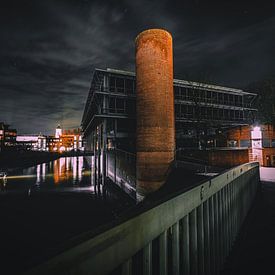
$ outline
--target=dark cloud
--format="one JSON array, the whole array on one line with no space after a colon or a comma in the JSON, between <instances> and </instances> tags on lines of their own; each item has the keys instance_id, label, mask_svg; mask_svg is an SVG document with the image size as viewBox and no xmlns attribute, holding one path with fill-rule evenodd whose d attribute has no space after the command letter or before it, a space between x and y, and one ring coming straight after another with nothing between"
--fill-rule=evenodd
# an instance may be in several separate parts
<instances>
[{"instance_id":1,"label":"dark cloud","mask_svg":"<svg viewBox=\"0 0 275 275\"><path fill-rule=\"evenodd\" d=\"M208 75L212 82L235 87L240 87L271 74L275 68L273 60L274 52L274 31L275 27L274 6L266 1L243 2L235 4L230 1L112 1L22 1L8 1L0 9L1 36L0 51L0 120L11 124L18 129L20 133L52 133L57 123L62 123L63 127L78 127L80 123L93 69L97 67L104 68L109 67L134 71L134 39L139 32L148 28L165 28L172 33L174 40L174 56L175 76L179 78L190 77L194 79L200 74Z\"/></svg>"}]
</instances>

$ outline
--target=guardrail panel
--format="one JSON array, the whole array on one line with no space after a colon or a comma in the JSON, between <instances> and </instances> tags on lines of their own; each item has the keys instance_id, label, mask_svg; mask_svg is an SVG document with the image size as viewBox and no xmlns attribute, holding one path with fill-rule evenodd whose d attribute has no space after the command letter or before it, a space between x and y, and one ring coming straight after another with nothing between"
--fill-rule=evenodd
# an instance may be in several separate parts
<instances>
[{"instance_id":1,"label":"guardrail panel","mask_svg":"<svg viewBox=\"0 0 275 275\"><path fill-rule=\"evenodd\" d=\"M236 235L256 193L259 179L258 164L254 163L249 163L232 169L200 185L134 217L88 240L61 254L53 259L29 272L29 274L107 274L122 264L122 270L130 270L127 263L139 251L143 249L145 257L144 273L152 274L151 242L173 226L173 252L176 257L173 262L176 273L182 260L182 269L188 274L198 274L199 270L207 271L207 262L205 258L205 254L201 253L202 247L202 239L204 239L203 245L205 245L205 239L208 233L203 222L205 205L209 204L209 231L211 263L211 274L218 274L228 250L221 245L221 241L229 234L230 248ZM179 237L179 222L181 222L183 236ZM174 243L182 240L182 250ZM160 254L160 259L167 258L167 254ZM230 221L230 230L226 227L227 221ZM163 241L163 246L167 248L167 241ZM228 204L231 212L226 212ZM245 206L241 203L245 199ZM198 262L200 265L198 270Z\"/></svg>"}]
</instances>

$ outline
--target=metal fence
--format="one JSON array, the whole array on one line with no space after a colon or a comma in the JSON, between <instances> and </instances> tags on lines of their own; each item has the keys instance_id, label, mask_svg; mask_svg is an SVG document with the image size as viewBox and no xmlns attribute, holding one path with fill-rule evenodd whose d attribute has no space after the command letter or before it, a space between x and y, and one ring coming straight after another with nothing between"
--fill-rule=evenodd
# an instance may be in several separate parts
<instances>
[{"instance_id":1,"label":"metal fence","mask_svg":"<svg viewBox=\"0 0 275 275\"><path fill-rule=\"evenodd\" d=\"M243 222L252 204L259 185L259 168L258 163L248 163L234 168L183 193L177 195L149 209L138 214L124 222L90 239L67 251L32 271L31 274L143 274L196 274L218 274L229 252Z\"/></svg>"}]
</instances>

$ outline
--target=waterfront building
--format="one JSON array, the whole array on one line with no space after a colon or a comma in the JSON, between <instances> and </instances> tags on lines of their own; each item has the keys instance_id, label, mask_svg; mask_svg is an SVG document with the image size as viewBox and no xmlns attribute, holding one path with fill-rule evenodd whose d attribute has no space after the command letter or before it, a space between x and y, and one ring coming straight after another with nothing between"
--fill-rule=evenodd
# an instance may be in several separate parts
<instances>
[{"instance_id":1,"label":"waterfront building","mask_svg":"<svg viewBox=\"0 0 275 275\"><path fill-rule=\"evenodd\" d=\"M111 69L95 69L92 76L91 84L82 119L82 129L86 150L94 151L98 160L95 166L98 178L110 177L113 181L126 183L135 188L136 118L136 90L135 73ZM239 89L185 80L174 79L175 128L176 132L176 149L193 148L201 149L211 147L226 146L226 134L228 129L238 126L249 125L253 123L257 114L257 110L253 105L256 94Z\"/></svg>"},{"instance_id":2,"label":"waterfront building","mask_svg":"<svg viewBox=\"0 0 275 275\"><path fill-rule=\"evenodd\" d=\"M9 125L2 122L0 122L0 151L2 151L6 149L10 149L15 147L16 146L16 142L17 130L15 129L11 129Z\"/></svg>"},{"instance_id":3,"label":"waterfront building","mask_svg":"<svg viewBox=\"0 0 275 275\"><path fill-rule=\"evenodd\" d=\"M83 151L84 149L82 141L82 135L81 130L80 128L74 129L70 129L66 130L62 129L60 125L58 125L55 132L55 136L49 136L47 139L47 145L48 151L53 152L60 152L79 151Z\"/></svg>"},{"instance_id":4,"label":"waterfront building","mask_svg":"<svg viewBox=\"0 0 275 275\"><path fill-rule=\"evenodd\" d=\"M47 137L44 135L40 134L38 135L18 135L16 139L16 145L18 150L22 150L41 151L48 151L47 142Z\"/></svg>"}]
</instances>

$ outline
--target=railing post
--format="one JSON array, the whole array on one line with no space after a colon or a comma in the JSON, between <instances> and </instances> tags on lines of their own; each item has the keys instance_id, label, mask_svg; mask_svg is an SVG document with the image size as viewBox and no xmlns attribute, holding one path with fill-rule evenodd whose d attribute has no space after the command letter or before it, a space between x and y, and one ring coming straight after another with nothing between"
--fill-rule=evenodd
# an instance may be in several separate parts
<instances>
[{"instance_id":1,"label":"railing post","mask_svg":"<svg viewBox=\"0 0 275 275\"><path fill-rule=\"evenodd\" d=\"M197 211L195 207L190 214L190 228L189 226L190 232L190 273L193 275L197 275L198 273L198 252L197 233Z\"/></svg>"},{"instance_id":2,"label":"railing post","mask_svg":"<svg viewBox=\"0 0 275 275\"><path fill-rule=\"evenodd\" d=\"M215 259L216 259L215 263L215 267L216 273L214 274L218 274L220 269L220 254L221 256L220 249L220 232L219 227L220 227L219 208L218 193L215 193L214 196L214 208L215 224L214 222L215 230Z\"/></svg>"},{"instance_id":3,"label":"railing post","mask_svg":"<svg viewBox=\"0 0 275 275\"><path fill-rule=\"evenodd\" d=\"M122 275L132 275L132 258L128 260L124 263L123 262L122 269Z\"/></svg>"},{"instance_id":4,"label":"railing post","mask_svg":"<svg viewBox=\"0 0 275 275\"><path fill-rule=\"evenodd\" d=\"M204 238L204 263L205 273L209 275L211 275L211 271L210 266L211 268L210 262L211 258L210 237L210 216L209 205L210 199L209 199L205 201L203 207L203 214Z\"/></svg>"},{"instance_id":5,"label":"railing post","mask_svg":"<svg viewBox=\"0 0 275 275\"><path fill-rule=\"evenodd\" d=\"M173 274L175 275L179 275L180 271L179 270L179 234L179 224L177 221L172 227L172 256Z\"/></svg>"},{"instance_id":6,"label":"railing post","mask_svg":"<svg viewBox=\"0 0 275 275\"><path fill-rule=\"evenodd\" d=\"M236 196L237 188L238 180L236 179L233 183L232 188L233 186L233 214L233 218L234 232L233 230L234 236L233 236L234 238L234 242L236 238L237 229L238 227L237 220L237 212L238 208L237 201L237 194Z\"/></svg>"},{"instance_id":7,"label":"railing post","mask_svg":"<svg viewBox=\"0 0 275 275\"><path fill-rule=\"evenodd\" d=\"M146 247L143 248L143 275L151 275L152 273L152 242L148 243Z\"/></svg>"},{"instance_id":8,"label":"railing post","mask_svg":"<svg viewBox=\"0 0 275 275\"><path fill-rule=\"evenodd\" d=\"M183 260L182 258L183 264L183 274L188 275L190 275L190 248L189 229L189 214L187 214L182 220L182 254Z\"/></svg>"},{"instance_id":9,"label":"railing post","mask_svg":"<svg viewBox=\"0 0 275 275\"><path fill-rule=\"evenodd\" d=\"M165 230L159 237L159 252L160 256L159 261L160 275L166 275L168 274L167 261L167 230Z\"/></svg>"},{"instance_id":10,"label":"railing post","mask_svg":"<svg viewBox=\"0 0 275 275\"><path fill-rule=\"evenodd\" d=\"M212 195L209 199L209 216L210 234L210 251L211 269L211 274L216 274L216 249L215 240L216 242L215 233L215 216L214 212L215 212L214 206L215 208L214 202L214 198Z\"/></svg>"},{"instance_id":11,"label":"railing post","mask_svg":"<svg viewBox=\"0 0 275 275\"><path fill-rule=\"evenodd\" d=\"M228 239L229 237L228 246L228 254L229 254L231 247L232 240L231 235L232 237L232 232L231 215L231 186L229 183L227 190L227 197L228 195L227 204L227 212L228 228Z\"/></svg>"},{"instance_id":12,"label":"railing post","mask_svg":"<svg viewBox=\"0 0 275 275\"><path fill-rule=\"evenodd\" d=\"M197 221L198 239L198 273L200 274L204 274L204 248L205 250L204 243L204 228L203 209L203 204L202 204L197 207Z\"/></svg>"},{"instance_id":13,"label":"railing post","mask_svg":"<svg viewBox=\"0 0 275 275\"><path fill-rule=\"evenodd\" d=\"M224 214L224 205L223 194L224 188L218 192L219 202L219 206L220 224L220 249L221 253L220 270L222 266L224 261L225 255L225 233L224 235L225 231Z\"/></svg>"}]
</instances>

